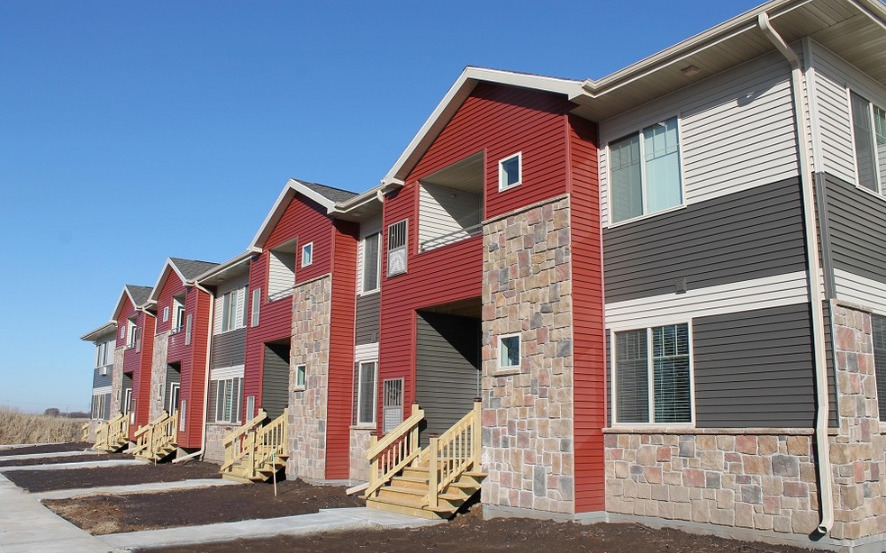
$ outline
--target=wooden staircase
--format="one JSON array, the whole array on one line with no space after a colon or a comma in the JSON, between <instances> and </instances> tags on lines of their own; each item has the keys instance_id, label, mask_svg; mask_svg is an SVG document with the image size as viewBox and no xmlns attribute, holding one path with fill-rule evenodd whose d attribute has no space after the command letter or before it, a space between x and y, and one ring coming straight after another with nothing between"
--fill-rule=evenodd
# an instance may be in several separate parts
<instances>
[{"instance_id":1,"label":"wooden staircase","mask_svg":"<svg viewBox=\"0 0 886 553\"><path fill-rule=\"evenodd\" d=\"M227 436L224 441L225 453L225 461L219 469L223 478L230 480L247 483L268 481L275 474L285 467L289 455L287 442L288 408L278 418L263 426L262 423L269 417L264 410L259 410L259 414L240 428Z\"/></svg>"},{"instance_id":2,"label":"wooden staircase","mask_svg":"<svg viewBox=\"0 0 886 553\"><path fill-rule=\"evenodd\" d=\"M128 451L138 459L148 462L154 463L162 461L177 450L178 410L170 415L165 410L160 416L137 430L134 436L136 440L136 445Z\"/></svg>"},{"instance_id":3,"label":"wooden staircase","mask_svg":"<svg viewBox=\"0 0 886 553\"><path fill-rule=\"evenodd\" d=\"M121 413L107 422L100 425L96 428L96 441L92 448L96 450L112 453L122 450L129 442L129 415Z\"/></svg>"},{"instance_id":4,"label":"wooden staircase","mask_svg":"<svg viewBox=\"0 0 886 553\"><path fill-rule=\"evenodd\" d=\"M481 403L476 401L472 410L442 435L430 437L430 445L422 450L418 444L418 424L424 417L424 413L417 405L413 406L412 415L380 441L375 438L366 456L371 463L369 484L351 490L363 490L368 507L431 519L452 517L462 505L478 492L486 475L481 472Z\"/></svg>"}]
</instances>

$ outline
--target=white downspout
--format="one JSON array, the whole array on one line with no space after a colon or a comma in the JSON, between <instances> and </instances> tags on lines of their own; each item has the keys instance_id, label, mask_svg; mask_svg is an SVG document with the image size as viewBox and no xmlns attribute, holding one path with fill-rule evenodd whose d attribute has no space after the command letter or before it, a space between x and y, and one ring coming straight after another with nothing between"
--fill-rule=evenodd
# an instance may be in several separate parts
<instances>
[{"instance_id":1,"label":"white downspout","mask_svg":"<svg viewBox=\"0 0 886 553\"><path fill-rule=\"evenodd\" d=\"M198 289L208 294L210 301L210 308L209 312L210 322L208 326L208 333L206 351L205 373L204 380L204 401L203 412L201 422L201 448L197 451L180 458L176 458L171 462L175 463L182 462L201 455L205 452L208 400L209 382L210 370L211 350L214 326L215 295L211 292L194 281L192 284Z\"/></svg>"},{"instance_id":2,"label":"white downspout","mask_svg":"<svg viewBox=\"0 0 886 553\"><path fill-rule=\"evenodd\" d=\"M803 107L803 74L800 59L771 25L767 13L760 13L758 17L758 25L761 31L788 61L791 66L793 101L800 168L800 177L803 200L806 249L806 266L811 305L816 386L816 410L815 435L821 516L817 532L824 536L829 532L834 522L832 483L832 471L829 456L828 434L829 402L822 291L823 284L818 262L820 258L812 172L808 157L810 146L808 142L806 113Z\"/></svg>"}]
</instances>

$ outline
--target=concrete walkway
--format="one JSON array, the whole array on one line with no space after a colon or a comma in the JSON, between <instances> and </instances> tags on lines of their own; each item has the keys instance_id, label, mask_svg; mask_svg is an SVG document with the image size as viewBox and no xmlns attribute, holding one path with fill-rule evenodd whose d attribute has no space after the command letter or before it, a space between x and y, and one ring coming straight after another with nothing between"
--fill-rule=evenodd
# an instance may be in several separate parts
<instances>
[{"instance_id":1,"label":"concrete walkway","mask_svg":"<svg viewBox=\"0 0 886 553\"><path fill-rule=\"evenodd\" d=\"M147 464L142 461L131 459L123 459L119 460L91 461L85 462L63 463L52 464L0 467L0 473L24 470L62 470L69 469L92 468L133 465L142 465Z\"/></svg>"},{"instance_id":2,"label":"concrete walkway","mask_svg":"<svg viewBox=\"0 0 886 553\"><path fill-rule=\"evenodd\" d=\"M112 552L113 548L56 515L0 474L0 553L91 553Z\"/></svg>"},{"instance_id":3,"label":"concrete walkway","mask_svg":"<svg viewBox=\"0 0 886 553\"><path fill-rule=\"evenodd\" d=\"M366 529L399 528L413 528L438 524L445 522L441 520L427 520L363 507L321 510L317 513L269 519L258 519L216 524L103 535L98 537L110 547L132 549L146 547L161 547L187 545L234 540L241 538L261 538L279 535L303 535L324 532Z\"/></svg>"},{"instance_id":4,"label":"concrete walkway","mask_svg":"<svg viewBox=\"0 0 886 553\"><path fill-rule=\"evenodd\" d=\"M17 444L8 444L0 445L0 451L17 449L29 447L66 444L68 442L48 442L44 443L39 443Z\"/></svg>"},{"instance_id":5,"label":"concrete walkway","mask_svg":"<svg viewBox=\"0 0 886 553\"><path fill-rule=\"evenodd\" d=\"M148 493L231 485L240 485L240 483L220 478L210 479L193 479L181 481L148 483L142 484L109 486L86 488L56 490L31 494L32 497L40 501L52 499L66 499L91 495L108 494L121 494Z\"/></svg>"},{"instance_id":6,"label":"concrete walkway","mask_svg":"<svg viewBox=\"0 0 886 553\"><path fill-rule=\"evenodd\" d=\"M29 454L0 456L0 462L7 461L41 459L46 459L56 457L66 457L75 456L96 455L102 452L94 451L95 450L82 450L80 451L56 452L47 453Z\"/></svg>"}]
</instances>

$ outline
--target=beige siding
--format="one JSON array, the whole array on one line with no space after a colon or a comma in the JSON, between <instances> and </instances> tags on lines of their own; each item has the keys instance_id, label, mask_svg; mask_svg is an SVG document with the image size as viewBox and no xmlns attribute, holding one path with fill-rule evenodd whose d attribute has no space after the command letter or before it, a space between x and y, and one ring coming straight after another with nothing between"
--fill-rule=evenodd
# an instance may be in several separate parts
<instances>
[{"instance_id":1,"label":"beige siding","mask_svg":"<svg viewBox=\"0 0 886 553\"><path fill-rule=\"evenodd\" d=\"M453 233L453 240L468 237L468 233L461 230L479 223L482 200L480 195L428 183L422 183L420 189L419 232L419 245L430 239Z\"/></svg>"}]
</instances>

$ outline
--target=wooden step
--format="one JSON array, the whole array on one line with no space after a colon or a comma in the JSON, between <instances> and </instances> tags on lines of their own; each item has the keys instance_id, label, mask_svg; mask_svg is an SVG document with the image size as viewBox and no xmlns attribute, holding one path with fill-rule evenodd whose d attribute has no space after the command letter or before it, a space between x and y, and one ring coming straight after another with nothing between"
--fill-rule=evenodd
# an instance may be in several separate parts
<instances>
[{"instance_id":1,"label":"wooden step","mask_svg":"<svg viewBox=\"0 0 886 553\"><path fill-rule=\"evenodd\" d=\"M369 498L367 501L367 507L385 511L398 513L416 517L434 520L438 520L441 518L448 518L451 513L449 512L429 510L416 505L378 498Z\"/></svg>"},{"instance_id":2,"label":"wooden step","mask_svg":"<svg viewBox=\"0 0 886 553\"><path fill-rule=\"evenodd\" d=\"M423 489L406 488L390 486L384 486L378 490L377 497L379 498L403 501L411 505L413 503L418 507L422 507L422 500L428 493L427 489Z\"/></svg>"},{"instance_id":3,"label":"wooden step","mask_svg":"<svg viewBox=\"0 0 886 553\"><path fill-rule=\"evenodd\" d=\"M427 477L418 477L401 475L393 477L391 481L391 485L396 487L428 490L429 482Z\"/></svg>"},{"instance_id":4,"label":"wooden step","mask_svg":"<svg viewBox=\"0 0 886 553\"><path fill-rule=\"evenodd\" d=\"M227 472L222 472L222 479L228 480L241 483L247 483L251 484L253 481L245 477L238 474Z\"/></svg>"}]
</instances>

